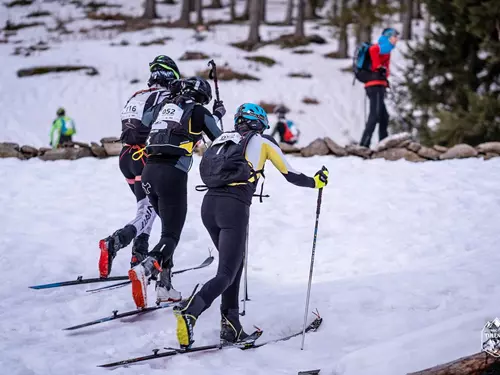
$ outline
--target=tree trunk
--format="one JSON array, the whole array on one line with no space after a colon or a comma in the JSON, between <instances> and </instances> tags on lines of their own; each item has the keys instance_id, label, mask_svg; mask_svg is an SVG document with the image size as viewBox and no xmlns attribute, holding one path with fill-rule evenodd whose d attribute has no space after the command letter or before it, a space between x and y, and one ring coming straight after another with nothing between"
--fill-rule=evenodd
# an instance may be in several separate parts
<instances>
[{"instance_id":1,"label":"tree trunk","mask_svg":"<svg viewBox=\"0 0 500 375\"><path fill-rule=\"evenodd\" d=\"M183 0L182 2L181 15L179 21L178 19L178 24L182 27L188 27L190 24L190 4L191 0Z\"/></svg>"},{"instance_id":2,"label":"tree trunk","mask_svg":"<svg viewBox=\"0 0 500 375\"><path fill-rule=\"evenodd\" d=\"M223 7L221 1L222 0L212 0L210 7L211 8L221 8Z\"/></svg>"},{"instance_id":3,"label":"tree trunk","mask_svg":"<svg viewBox=\"0 0 500 375\"><path fill-rule=\"evenodd\" d=\"M292 25L293 21L293 16L294 0L288 0L287 2L286 15L284 23L287 25Z\"/></svg>"},{"instance_id":4,"label":"tree trunk","mask_svg":"<svg viewBox=\"0 0 500 375\"><path fill-rule=\"evenodd\" d=\"M304 26L305 10L305 1L308 1L306 0L298 0L298 14L296 24L295 32L294 36L297 38L305 38Z\"/></svg>"},{"instance_id":5,"label":"tree trunk","mask_svg":"<svg viewBox=\"0 0 500 375\"><path fill-rule=\"evenodd\" d=\"M339 0L333 0L331 4L332 5L331 9L331 13L330 15L332 22L333 25L338 26L339 24Z\"/></svg>"},{"instance_id":6,"label":"tree trunk","mask_svg":"<svg viewBox=\"0 0 500 375\"><path fill-rule=\"evenodd\" d=\"M338 58L348 58L348 46L349 48L348 38L347 27L349 23L348 16L348 8L347 10L349 0L341 0L341 8L339 16L339 43Z\"/></svg>"},{"instance_id":7,"label":"tree trunk","mask_svg":"<svg viewBox=\"0 0 500 375\"><path fill-rule=\"evenodd\" d=\"M195 0L195 4L197 19L197 25L203 25L203 13L202 0Z\"/></svg>"},{"instance_id":8,"label":"tree trunk","mask_svg":"<svg viewBox=\"0 0 500 375\"><path fill-rule=\"evenodd\" d=\"M484 352L482 352L470 356L464 357L448 363L434 367L421 371L408 374L409 375L445 375L468 374L474 375L485 374L496 374L499 369L500 371L500 358L494 357Z\"/></svg>"},{"instance_id":9,"label":"tree trunk","mask_svg":"<svg viewBox=\"0 0 500 375\"><path fill-rule=\"evenodd\" d=\"M195 1L197 0L190 0L189 3L189 11L192 12L196 10L196 8Z\"/></svg>"},{"instance_id":10,"label":"tree trunk","mask_svg":"<svg viewBox=\"0 0 500 375\"><path fill-rule=\"evenodd\" d=\"M313 15L313 10L311 2L311 0L305 0L305 19L307 20L311 20L314 18Z\"/></svg>"},{"instance_id":11,"label":"tree trunk","mask_svg":"<svg viewBox=\"0 0 500 375\"><path fill-rule=\"evenodd\" d=\"M404 40L408 40L412 38L412 22L413 4L413 0L405 0L404 6L405 5L404 13L402 13L403 17L403 24L402 37L400 37Z\"/></svg>"},{"instance_id":12,"label":"tree trunk","mask_svg":"<svg viewBox=\"0 0 500 375\"><path fill-rule=\"evenodd\" d=\"M145 0L144 7L144 12L142 18L147 19L153 19L157 18L156 7L156 0Z\"/></svg>"},{"instance_id":13,"label":"tree trunk","mask_svg":"<svg viewBox=\"0 0 500 375\"><path fill-rule=\"evenodd\" d=\"M230 13L231 21L235 21L237 17L236 14L236 0L230 0Z\"/></svg>"},{"instance_id":14,"label":"tree trunk","mask_svg":"<svg viewBox=\"0 0 500 375\"><path fill-rule=\"evenodd\" d=\"M248 39L247 43L252 46L256 45L260 42L259 25L260 27L262 6L261 4L262 0L249 0L251 5L250 8L250 30Z\"/></svg>"},{"instance_id":15,"label":"tree trunk","mask_svg":"<svg viewBox=\"0 0 500 375\"><path fill-rule=\"evenodd\" d=\"M249 20L250 16L250 12L251 2L254 0L246 0L245 9L241 17L239 17L243 20Z\"/></svg>"},{"instance_id":16,"label":"tree trunk","mask_svg":"<svg viewBox=\"0 0 500 375\"><path fill-rule=\"evenodd\" d=\"M266 6L267 0L261 0L261 9L260 14L261 18L261 22L264 23L266 22Z\"/></svg>"},{"instance_id":17,"label":"tree trunk","mask_svg":"<svg viewBox=\"0 0 500 375\"><path fill-rule=\"evenodd\" d=\"M423 19L422 13L421 10L421 0L414 0L413 3L413 18L416 19L420 20Z\"/></svg>"},{"instance_id":18,"label":"tree trunk","mask_svg":"<svg viewBox=\"0 0 500 375\"><path fill-rule=\"evenodd\" d=\"M372 27L372 23L370 19L371 11L371 0L358 0L359 14L359 23L358 30L360 30L356 33L357 39L357 43L358 45L364 42L371 42Z\"/></svg>"},{"instance_id":19,"label":"tree trunk","mask_svg":"<svg viewBox=\"0 0 500 375\"><path fill-rule=\"evenodd\" d=\"M427 10L425 17L425 21L424 34L425 36L429 36L431 32L431 28L432 18L429 12Z\"/></svg>"},{"instance_id":20,"label":"tree trunk","mask_svg":"<svg viewBox=\"0 0 500 375\"><path fill-rule=\"evenodd\" d=\"M311 20L319 18L317 14L316 15L316 10L318 7L318 0L305 0L305 19L307 20Z\"/></svg>"}]
</instances>

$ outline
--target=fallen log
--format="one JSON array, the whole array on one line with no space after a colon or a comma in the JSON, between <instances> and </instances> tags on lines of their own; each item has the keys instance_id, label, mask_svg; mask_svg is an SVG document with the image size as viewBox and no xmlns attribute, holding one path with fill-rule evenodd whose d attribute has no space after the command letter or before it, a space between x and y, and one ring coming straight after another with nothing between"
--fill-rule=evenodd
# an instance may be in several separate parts
<instances>
[{"instance_id":1,"label":"fallen log","mask_svg":"<svg viewBox=\"0 0 500 375\"><path fill-rule=\"evenodd\" d=\"M406 374L409 375L489 375L500 374L500 358L491 355L485 352L481 352L469 356L463 357L451 362L420 371Z\"/></svg>"}]
</instances>

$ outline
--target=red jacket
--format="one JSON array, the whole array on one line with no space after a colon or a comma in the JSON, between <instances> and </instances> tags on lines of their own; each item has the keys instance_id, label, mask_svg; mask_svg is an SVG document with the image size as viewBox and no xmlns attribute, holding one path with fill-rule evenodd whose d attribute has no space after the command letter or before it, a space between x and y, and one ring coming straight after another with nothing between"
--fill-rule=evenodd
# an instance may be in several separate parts
<instances>
[{"instance_id":1,"label":"red jacket","mask_svg":"<svg viewBox=\"0 0 500 375\"><path fill-rule=\"evenodd\" d=\"M380 47L378 44L374 44L369 48L369 52L371 60L371 69L374 73L381 67L386 67L386 78L390 77L389 76L390 67L390 54L380 54ZM366 83L365 87L375 86L379 85L388 86L387 80L373 80Z\"/></svg>"}]
</instances>

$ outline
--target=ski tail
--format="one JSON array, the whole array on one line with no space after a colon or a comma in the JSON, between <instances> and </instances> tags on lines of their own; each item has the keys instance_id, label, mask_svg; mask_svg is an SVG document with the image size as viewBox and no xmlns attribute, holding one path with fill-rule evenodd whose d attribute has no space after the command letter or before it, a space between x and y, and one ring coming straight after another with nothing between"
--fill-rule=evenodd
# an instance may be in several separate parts
<instances>
[{"instance_id":1,"label":"ski tail","mask_svg":"<svg viewBox=\"0 0 500 375\"><path fill-rule=\"evenodd\" d=\"M65 281L59 282L29 286L29 288L38 290L43 289L47 289L67 286L76 285L105 282L118 281L128 280L128 276L117 276L105 278L90 278L86 279L79 275L76 280Z\"/></svg>"},{"instance_id":2,"label":"ski tail","mask_svg":"<svg viewBox=\"0 0 500 375\"><path fill-rule=\"evenodd\" d=\"M161 309L175 306L179 302L170 302L154 306L144 308L128 311L122 313L118 313L118 310L114 310L110 316L105 317L81 324L65 328L62 330L75 330L87 327L106 322L118 319L135 315L142 315L154 311Z\"/></svg>"}]
</instances>

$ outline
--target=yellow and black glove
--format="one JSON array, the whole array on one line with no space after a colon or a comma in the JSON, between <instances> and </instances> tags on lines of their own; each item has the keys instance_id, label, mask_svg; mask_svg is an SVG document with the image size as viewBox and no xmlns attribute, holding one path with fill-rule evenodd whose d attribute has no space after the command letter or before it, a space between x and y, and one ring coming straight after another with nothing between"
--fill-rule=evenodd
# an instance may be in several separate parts
<instances>
[{"instance_id":1,"label":"yellow and black glove","mask_svg":"<svg viewBox=\"0 0 500 375\"><path fill-rule=\"evenodd\" d=\"M327 168L323 166L321 170L320 170L314 175L315 187L315 188L319 189L325 187L328 183L328 175L329 173Z\"/></svg>"}]
</instances>

